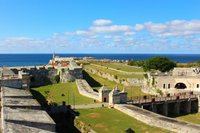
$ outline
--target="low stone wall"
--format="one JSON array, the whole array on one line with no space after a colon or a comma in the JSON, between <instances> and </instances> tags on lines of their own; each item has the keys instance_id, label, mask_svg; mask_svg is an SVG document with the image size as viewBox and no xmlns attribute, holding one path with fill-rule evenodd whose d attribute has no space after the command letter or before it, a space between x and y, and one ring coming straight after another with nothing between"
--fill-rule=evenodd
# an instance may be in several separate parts
<instances>
[{"instance_id":1,"label":"low stone wall","mask_svg":"<svg viewBox=\"0 0 200 133\"><path fill-rule=\"evenodd\" d=\"M22 88L22 79L3 79L1 80L0 81L0 86L2 86L14 88Z\"/></svg>"},{"instance_id":2,"label":"low stone wall","mask_svg":"<svg viewBox=\"0 0 200 133\"><path fill-rule=\"evenodd\" d=\"M170 118L163 116L154 113L140 108L132 105L125 105L115 104L114 107L115 108L120 111L132 117L149 125L158 127L166 129L174 132L183 133L200 133L200 126L195 124L188 123L176 120L177 119Z\"/></svg>"},{"instance_id":3,"label":"low stone wall","mask_svg":"<svg viewBox=\"0 0 200 133\"><path fill-rule=\"evenodd\" d=\"M80 132L81 130L81 133L96 133L89 125L84 123L85 122L80 121L79 118L76 118L74 122L75 127L79 129Z\"/></svg>"},{"instance_id":4,"label":"low stone wall","mask_svg":"<svg viewBox=\"0 0 200 133\"><path fill-rule=\"evenodd\" d=\"M129 72L125 71L112 68L108 67L95 64L90 64L98 67L100 67L112 70L123 73L129 75L134 74L138 75L142 75L146 73L142 72Z\"/></svg>"},{"instance_id":5,"label":"low stone wall","mask_svg":"<svg viewBox=\"0 0 200 133\"><path fill-rule=\"evenodd\" d=\"M54 77L55 79L55 77L58 73L57 74L57 69L50 67L52 68L50 68L43 66L22 66L20 67L8 67L16 74L18 74L18 71L22 71L26 73L29 73L31 77L30 80L31 80L30 85L30 87L34 87L46 85L54 83L56 83Z\"/></svg>"},{"instance_id":6,"label":"low stone wall","mask_svg":"<svg viewBox=\"0 0 200 133\"><path fill-rule=\"evenodd\" d=\"M54 77L55 79L55 77L57 74L57 70L55 69L38 69L40 70L36 69L33 69L29 70L25 70L32 76L31 81L31 82L30 86L33 87L39 86L46 85L54 83L56 83Z\"/></svg>"},{"instance_id":7,"label":"low stone wall","mask_svg":"<svg viewBox=\"0 0 200 133\"><path fill-rule=\"evenodd\" d=\"M99 101L99 94L98 93L93 91L93 90L87 82L86 80L80 79L76 79L76 83L78 90L80 94L85 96Z\"/></svg>"},{"instance_id":8,"label":"low stone wall","mask_svg":"<svg viewBox=\"0 0 200 133\"><path fill-rule=\"evenodd\" d=\"M156 88L151 87L153 88L151 88L148 84L148 83L147 79L144 79L144 84L142 86L142 90L141 88L142 92L143 92L147 94L155 95L159 95L161 94L157 93Z\"/></svg>"},{"instance_id":9,"label":"low stone wall","mask_svg":"<svg viewBox=\"0 0 200 133\"><path fill-rule=\"evenodd\" d=\"M91 73L94 74L95 74L103 78L105 78L111 81L113 81L117 83L122 84L126 86L142 85L144 81L143 79L131 78L121 78L117 77L117 79L115 76L101 71L101 72L95 69L87 67L88 68L85 68L86 71Z\"/></svg>"}]
</instances>

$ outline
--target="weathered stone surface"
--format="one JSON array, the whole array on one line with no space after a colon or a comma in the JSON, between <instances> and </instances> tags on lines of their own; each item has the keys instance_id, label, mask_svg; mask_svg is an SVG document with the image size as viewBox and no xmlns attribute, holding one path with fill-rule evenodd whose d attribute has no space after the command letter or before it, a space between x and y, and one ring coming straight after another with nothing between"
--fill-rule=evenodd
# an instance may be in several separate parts
<instances>
[{"instance_id":1,"label":"weathered stone surface","mask_svg":"<svg viewBox=\"0 0 200 133\"><path fill-rule=\"evenodd\" d=\"M111 81L115 81L114 82L122 84L126 86L141 85L145 82L144 81L143 79L131 78L121 78L117 77L117 79L115 76L108 73L102 72L103 71L99 72L98 70L91 68L88 67L84 69L89 72L97 75L103 78L105 78Z\"/></svg>"},{"instance_id":2,"label":"weathered stone surface","mask_svg":"<svg viewBox=\"0 0 200 133\"><path fill-rule=\"evenodd\" d=\"M86 80L81 79L77 79L76 82L77 87L80 94L90 98L92 98L96 100L99 100L99 94L98 93L93 91L93 90L87 82Z\"/></svg>"},{"instance_id":3,"label":"weathered stone surface","mask_svg":"<svg viewBox=\"0 0 200 133\"><path fill-rule=\"evenodd\" d=\"M140 108L132 105L125 105L115 104L114 108L115 108L120 111L127 114L128 115L132 117L149 125L150 125L166 129L174 132L183 133L200 133L200 126L195 124L188 123L176 120L176 119L166 117Z\"/></svg>"},{"instance_id":4,"label":"weathered stone surface","mask_svg":"<svg viewBox=\"0 0 200 133\"><path fill-rule=\"evenodd\" d=\"M6 87L2 87L1 90L2 109L1 111L2 127L3 133L23 133L21 132L30 133L42 133L55 132L55 123L45 111L41 110L41 106L40 105L36 100L32 98L32 96L29 91L27 91L19 89Z\"/></svg>"}]
</instances>

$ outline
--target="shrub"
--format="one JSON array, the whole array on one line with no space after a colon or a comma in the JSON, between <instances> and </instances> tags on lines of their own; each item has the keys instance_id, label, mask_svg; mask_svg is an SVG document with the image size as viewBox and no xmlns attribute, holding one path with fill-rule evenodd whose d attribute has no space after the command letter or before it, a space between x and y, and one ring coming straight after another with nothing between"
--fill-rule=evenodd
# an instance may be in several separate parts
<instances>
[{"instance_id":1,"label":"shrub","mask_svg":"<svg viewBox=\"0 0 200 133\"><path fill-rule=\"evenodd\" d=\"M156 92L160 94L160 95L164 95L163 94L162 90L158 89L156 89Z\"/></svg>"}]
</instances>

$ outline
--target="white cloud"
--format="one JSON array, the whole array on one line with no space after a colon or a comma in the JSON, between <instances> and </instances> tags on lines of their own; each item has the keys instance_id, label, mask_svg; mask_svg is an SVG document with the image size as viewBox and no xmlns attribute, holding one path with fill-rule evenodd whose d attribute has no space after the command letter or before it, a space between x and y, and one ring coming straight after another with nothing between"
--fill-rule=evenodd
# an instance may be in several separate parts
<instances>
[{"instance_id":1,"label":"white cloud","mask_svg":"<svg viewBox=\"0 0 200 133\"><path fill-rule=\"evenodd\" d=\"M172 21L171 21L163 23L155 23L149 22L145 23L145 29L149 32L154 34L160 37L177 37L191 35L200 34L200 20L193 20L189 21L183 20L174 20Z\"/></svg>"},{"instance_id":2,"label":"white cloud","mask_svg":"<svg viewBox=\"0 0 200 133\"><path fill-rule=\"evenodd\" d=\"M90 35L94 34L88 31L78 30L74 32L76 33L74 34L79 35L85 35L87 36Z\"/></svg>"},{"instance_id":3,"label":"white cloud","mask_svg":"<svg viewBox=\"0 0 200 133\"><path fill-rule=\"evenodd\" d=\"M144 25L140 24L136 24L134 27L134 28L136 31L140 31L144 29Z\"/></svg>"},{"instance_id":4,"label":"white cloud","mask_svg":"<svg viewBox=\"0 0 200 133\"><path fill-rule=\"evenodd\" d=\"M114 36L113 39L114 42L118 42L122 40L122 36Z\"/></svg>"},{"instance_id":5,"label":"white cloud","mask_svg":"<svg viewBox=\"0 0 200 133\"><path fill-rule=\"evenodd\" d=\"M124 35L131 36L131 35L135 35L137 33L133 32L125 32Z\"/></svg>"},{"instance_id":6,"label":"white cloud","mask_svg":"<svg viewBox=\"0 0 200 133\"><path fill-rule=\"evenodd\" d=\"M106 39L110 39L112 37L108 35L107 35L103 37Z\"/></svg>"},{"instance_id":7,"label":"white cloud","mask_svg":"<svg viewBox=\"0 0 200 133\"><path fill-rule=\"evenodd\" d=\"M91 31L98 33L108 33L123 32L127 32L131 30L133 28L131 26L125 25L113 25L109 26L95 26L90 28Z\"/></svg>"},{"instance_id":8,"label":"white cloud","mask_svg":"<svg viewBox=\"0 0 200 133\"><path fill-rule=\"evenodd\" d=\"M32 38L24 37L12 37L5 39L8 41L29 41L34 40Z\"/></svg>"},{"instance_id":9,"label":"white cloud","mask_svg":"<svg viewBox=\"0 0 200 133\"><path fill-rule=\"evenodd\" d=\"M103 19L99 19L94 21L93 20L93 24L97 26L101 26L111 24L113 22L111 20Z\"/></svg>"},{"instance_id":10,"label":"white cloud","mask_svg":"<svg viewBox=\"0 0 200 133\"><path fill-rule=\"evenodd\" d=\"M19 45L23 44L23 45L27 43L30 43L34 41L32 38L22 37L8 37L10 38L6 38L4 41L5 44L15 45Z\"/></svg>"},{"instance_id":11,"label":"white cloud","mask_svg":"<svg viewBox=\"0 0 200 133\"><path fill-rule=\"evenodd\" d=\"M30 51L38 50L43 51L47 50L52 51L57 51L57 50L66 52L65 50L73 51L75 49L81 51L95 52L103 49L107 49L111 51L119 50L123 49L129 51L137 48L136 52L144 51L148 52L149 51L155 52L162 51L175 51L179 52L187 51L189 48L197 51L200 46L200 20L190 20L192 21L184 20L174 20L166 22L160 23L146 22L142 24L130 25L108 25L113 21L108 22L104 21L96 21L92 26L85 30L79 29L73 31L61 33L55 33L51 36L43 39L23 37L10 37L5 39L1 39L0 44L2 48L0 51L5 47L8 52L11 48L14 50L18 48L19 50L23 49L27 49Z\"/></svg>"},{"instance_id":12,"label":"white cloud","mask_svg":"<svg viewBox=\"0 0 200 133\"><path fill-rule=\"evenodd\" d=\"M166 31L168 28L166 24L156 24L151 22L147 22L146 24L145 22L146 29L151 32L160 33Z\"/></svg>"}]
</instances>

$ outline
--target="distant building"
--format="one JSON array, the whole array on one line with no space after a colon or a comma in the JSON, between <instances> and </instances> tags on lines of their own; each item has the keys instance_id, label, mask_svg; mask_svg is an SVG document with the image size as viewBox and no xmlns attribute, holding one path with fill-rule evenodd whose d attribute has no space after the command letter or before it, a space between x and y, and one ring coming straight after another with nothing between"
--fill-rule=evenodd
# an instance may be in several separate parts
<instances>
[{"instance_id":1,"label":"distant building","mask_svg":"<svg viewBox=\"0 0 200 133\"><path fill-rule=\"evenodd\" d=\"M99 90L99 98L100 102L108 102L109 100L109 94L111 91L112 90L108 89L103 85Z\"/></svg>"},{"instance_id":2,"label":"distant building","mask_svg":"<svg viewBox=\"0 0 200 133\"><path fill-rule=\"evenodd\" d=\"M200 91L200 69L198 68L173 68L175 69L171 72L167 73L153 73L149 74L149 78L148 80L150 87L155 87L160 89L163 91L180 90L198 91Z\"/></svg>"},{"instance_id":3,"label":"distant building","mask_svg":"<svg viewBox=\"0 0 200 133\"><path fill-rule=\"evenodd\" d=\"M48 65L50 65L56 69L58 70L58 74L60 75L60 79L62 79L59 81L63 82L74 81L76 79L81 79L83 78L82 71L82 67L77 65L76 61L75 63L75 58L69 57L60 57L53 55L53 58L49 61Z\"/></svg>"}]
</instances>

